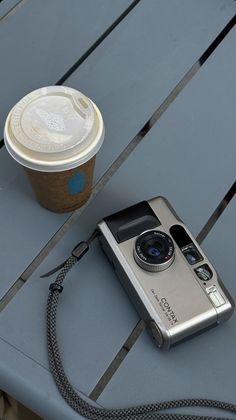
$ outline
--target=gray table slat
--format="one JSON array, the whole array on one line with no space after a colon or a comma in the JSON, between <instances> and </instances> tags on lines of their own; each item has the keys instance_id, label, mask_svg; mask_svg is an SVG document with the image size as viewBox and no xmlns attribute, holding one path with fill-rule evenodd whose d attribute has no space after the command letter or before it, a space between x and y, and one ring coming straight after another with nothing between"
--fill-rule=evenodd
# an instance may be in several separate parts
<instances>
[{"instance_id":1,"label":"gray table slat","mask_svg":"<svg viewBox=\"0 0 236 420\"><path fill-rule=\"evenodd\" d=\"M103 113L106 126L106 136L104 144L97 158L95 181L99 178L142 126L152 113L162 102L185 73L203 52L231 17L234 10L234 2L222 0L210 0L199 2L184 0L180 3L163 0L151 0L139 4L83 64L68 81L68 84L82 90L97 102ZM4 238L3 253L0 262L3 268L0 292L0 298L23 271L48 240L65 220L66 216L51 215L35 203L27 181L21 173L20 168L6 157L6 151L0 150L2 178L0 217L4 222L1 226L1 238ZM15 265L5 268L5 258L10 252L16 255ZM148 32L144 23L148 23ZM12 224L14 218L14 230Z\"/></svg>"},{"instance_id":2,"label":"gray table slat","mask_svg":"<svg viewBox=\"0 0 236 420\"><path fill-rule=\"evenodd\" d=\"M96 222L103 216L137 201L159 194L166 195L194 233L198 231L205 222L232 181L235 144L231 136L234 119L233 107L228 107L236 99L232 88L234 80L234 57L232 53L236 32L232 32L194 79L176 100L143 142L138 147L104 189L88 207L85 212L54 249L2 313L0 319L0 334L2 338L41 365L47 367L44 321L43 314L49 280L40 280L38 276L61 262L76 243L81 239L87 238ZM67 371L73 382L78 388L87 394L94 386L130 333L137 322L138 318L112 270L97 244L92 250L70 274L61 300L59 314L59 337ZM105 406L122 405L138 402L145 402L149 385L152 390L147 398L154 400L152 383L159 371L163 381L168 362L170 373L175 370L174 383L180 373L183 353L189 366L192 364L191 351L195 351L205 357L201 347L207 344L199 337L169 353L157 353L150 341L143 336L122 365L100 400ZM133 360L135 350L139 355L134 361L137 370L136 375L140 373L140 382L133 376L124 376L125 366L129 369L129 356ZM211 344L214 334L219 338L222 332L232 328L232 323L228 322L225 326L208 333L208 338L212 359L215 351ZM168 398L167 389L170 383L164 382L162 398ZM208 165L214 148L217 164ZM123 374L124 380L116 389L116 377ZM194 169L201 156L201 173ZM143 370L137 366L149 367L148 375ZM223 95L227 100L227 108L225 102L217 99ZM227 78L222 79L222 70L227 71ZM223 351L224 343L220 342L219 348ZM227 145L228 154L222 153ZM31 369L24 374L31 376ZM229 357L229 349L226 349L226 357ZM224 172L217 169L224 166ZM113 385L113 391L108 391ZM37 394L36 386L33 391ZM224 137L224 144L220 141Z\"/></svg>"},{"instance_id":3,"label":"gray table slat","mask_svg":"<svg viewBox=\"0 0 236 420\"><path fill-rule=\"evenodd\" d=\"M106 134L104 146L100 149L98 161L96 167L96 172L99 176L117 156L138 131L142 128L154 111L159 107L183 76L200 56L233 16L236 10L235 1L213 0L208 0L200 2L193 0L182 0L180 4L174 0L150 0L146 2L141 2L118 28L103 43L81 67L66 81L71 87L80 88L100 104L106 126ZM91 78L91 68L93 73Z\"/></svg>"},{"instance_id":4,"label":"gray table slat","mask_svg":"<svg viewBox=\"0 0 236 420\"><path fill-rule=\"evenodd\" d=\"M4 389L12 396L19 399L23 403L29 407L32 407L34 412L38 414L44 419L51 420L60 419L79 420L85 418L79 415L66 404L64 402L54 385L52 377L48 370L44 369L32 360L0 339L0 345L3 352L2 355L3 368L1 371L1 383L4 383ZM61 403L57 404L60 399Z\"/></svg>"},{"instance_id":5,"label":"gray table slat","mask_svg":"<svg viewBox=\"0 0 236 420\"><path fill-rule=\"evenodd\" d=\"M18 4L23 3L23 2L18 2L20 1L18 0L2 0L4 1L0 1L0 23L2 18L6 19L7 17L6 15L12 10L13 12L14 7ZM24 4L25 2L24 0Z\"/></svg>"},{"instance_id":6,"label":"gray table slat","mask_svg":"<svg viewBox=\"0 0 236 420\"><path fill-rule=\"evenodd\" d=\"M65 287L58 311L58 337L66 371L73 385L88 396L110 363L138 320L137 315L129 304L127 297L114 277L113 271L109 263L105 260L98 244L94 244L89 254L68 275ZM11 356L6 360L5 349L0 342L0 352L1 356L0 369L0 389L6 390L33 410L46 417L44 412L37 411L39 405L35 405L35 401L40 400L44 382L41 375L41 389L39 389L39 383L34 381L35 362L40 370L48 370L46 343L45 310L49 282L54 279L40 279L39 276L44 272L45 266L38 270L1 314L0 321L1 337L27 358L34 361L33 365L26 361L22 370L19 354L15 353L14 357L19 361L19 367L14 365L14 369L17 380L17 386L11 386L12 376L8 377ZM20 307L21 331L16 328L17 321L12 312L17 313ZM24 383L24 378L31 383L31 389L24 386L23 390L19 387L20 377ZM74 229L69 239L74 243L78 240L78 231ZM55 385L52 381L46 387L46 393L51 388L54 395L57 391ZM65 403L58 398L58 411ZM52 403L49 399L47 402L48 410L53 410ZM11 328L11 336L6 337L5 332ZM70 251L62 248L61 255L65 256L65 252ZM55 258L58 262L60 257L56 252ZM69 412L64 418L70 420ZM12 321L14 325L12 331L11 327ZM48 264L52 263L51 258Z\"/></svg>"},{"instance_id":7,"label":"gray table slat","mask_svg":"<svg viewBox=\"0 0 236 420\"><path fill-rule=\"evenodd\" d=\"M0 23L0 54L1 58L0 99L0 131L2 132L5 118L11 107L23 96L32 90L42 86L46 86L56 83L63 75L89 48L105 31L122 12L131 4L133 0L121 0L114 2L107 0L71 0L67 2L60 0L49 0L42 5L41 2L29 0L6 20Z\"/></svg>"},{"instance_id":8,"label":"gray table slat","mask_svg":"<svg viewBox=\"0 0 236 420\"><path fill-rule=\"evenodd\" d=\"M229 402L235 404L236 368L235 358L236 340L236 317L234 312L233 317L223 325L209 331L204 334L178 346L167 352L158 351L153 345L147 333L141 336L99 399L100 403L110 407L117 406L125 406L156 401L164 401L169 399L190 398L207 398ZM236 230L235 225L236 199L234 198L204 242L202 247L213 263L236 302L236 288L234 263L236 256L235 246ZM222 411L205 409L204 414L219 416L223 415ZM180 412L194 412L200 415L200 409L182 410Z\"/></svg>"}]
</instances>

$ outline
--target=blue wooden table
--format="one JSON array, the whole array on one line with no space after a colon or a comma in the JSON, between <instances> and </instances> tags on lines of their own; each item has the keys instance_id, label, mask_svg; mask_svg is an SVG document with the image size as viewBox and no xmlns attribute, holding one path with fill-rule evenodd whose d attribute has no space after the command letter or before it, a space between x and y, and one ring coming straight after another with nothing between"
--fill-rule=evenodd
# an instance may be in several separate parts
<instances>
[{"instance_id":1,"label":"blue wooden table","mask_svg":"<svg viewBox=\"0 0 236 420\"><path fill-rule=\"evenodd\" d=\"M80 90L97 103L104 117L106 132L104 144L97 156L92 199L81 209L69 214L54 214L40 207L21 168L8 154L2 140L0 152L0 312L0 388L45 419L76 419L80 418L62 399L52 379L48 366L45 329L45 308L50 280L39 276L64 260L77 242L88 237L96 223L104 216L143 200L159 195L166 196L200 242L236 300L235 263L236 216L235 185L236 34L235 17L236 3L232 0L115 0L50 0L43 2L28 0L1 0L0 5L0 125L2 133L6 114L19 99L33 89L54 84L64 84ZM236 346L236 320L235 315L224 325L167 352L158 351L147 335L144 325L134 310L98 244L94 244L90 252L69 274L58 312L58 334L66 370L77 391L100 406L119 407L185 397L205 397L235 402L236 374L235 352Z\"/></svg>"}]
</instances>

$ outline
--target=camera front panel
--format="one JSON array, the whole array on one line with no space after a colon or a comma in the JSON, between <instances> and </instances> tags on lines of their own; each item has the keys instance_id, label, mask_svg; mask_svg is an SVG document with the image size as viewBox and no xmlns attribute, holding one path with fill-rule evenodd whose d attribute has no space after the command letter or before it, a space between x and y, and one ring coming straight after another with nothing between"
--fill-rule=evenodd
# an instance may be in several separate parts
<instances>
[{"instance_id":1,"label":"camera front panel","mask_svg":"<svg viewBox=\"0 0 236 420\"><path fill-rule=\"evenodd\" d=\"M148 324L150 331L158 346L164 348L168 348L174 344L223 321L229 318L233 311L234 305L232 299L223 285L214 269L184 224L180 220L167 200L161 197L157 197L147 202L143 202L108 217L103 220L98 226L102 234L100 240L106 254L112 263L121 282L140 315Z\"/></svg>"}]
</instances>

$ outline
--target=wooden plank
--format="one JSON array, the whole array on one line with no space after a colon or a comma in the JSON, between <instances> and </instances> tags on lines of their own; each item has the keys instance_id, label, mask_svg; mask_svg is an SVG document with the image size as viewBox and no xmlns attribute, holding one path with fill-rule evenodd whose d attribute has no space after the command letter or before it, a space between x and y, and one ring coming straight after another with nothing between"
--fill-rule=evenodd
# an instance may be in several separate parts
<instances>
[{"instance_id":1,"label":"wooden plank","mask_svg":"<svg viewBox=\"0 0 236 420\"><path fill-rule=\"evenodd\" d=\"M18 4L20 7L20 3L23 3L23 0L2 0L4 1L0 1L0 21L7 18L10 13L13 12L13 11ZM24 1L25 3L25 0Z\"/></svg>"},{"instance_id":2,"label":"wooden plank","mask_svg":"<svg viewBox=\"0 0 236 420\"><path fill-rule=\"evenodd\" d=\"M56 83L63 75L91 46L132 2L132 0L120 0L112 3L108 0L70 0L69 4L61 0L49 0L42 6L41 2L29 0L20 7L6 19L0 22L0 54L1 58L0 99L0 131L3 132L3 125L7 114L11 108L19 99L32 90L42 86L46 86Z\"/></svg>"},{"instance_id":3,"label":"wooden plank","mask_svg":"<svg viewBox=\"0 0 236 420\"><path fill-rule=\"evenodd\" d=\"M58 419L79 420L85 418L78 414L63 402L58 406L58 391L56 388L51 375L46 368L45 370L33 360L27 357L23 354L0 339L1 344L0 345L3 351L2 356L2 361L4 366L1 372L0 384L1 390L4 390L17 399L25 403L28 407L32 407L34 412L40 415L43 419L52 420ZM22 383L22 377L24 377L24 381ZM37 393L34 392L37 388Z\"/></svg>"},{"instance_id":4,"label":"wooden plank","mask_svg":"<svg viewBox=\"0 0 236 420\"><path fill-rule=\"evenodd\" d=\"M39 280L39 275L60 263L78 241L88 237L96 223L101 217L137 201L159 194L166 195L194 233L198 231L214 208L226 187L231 185L234 172L235 143L232 135L234 124L234 56L231 49L235 42L235 31L232 31L208 62L176 100L149 134L123 165L120 170L88 207L76 225L72 227L2 313L0 319L0 337L44 368L48 367L45 344L44 315L48 286L52 279ZM139 319L97 243L91 251L69 274L60 304L58 316L58 334L66 369L74 385L88 395L125 341ZM183 345L168 353L159 353L145 334L133 348L99 400L103 406L121 406L153 400L169 398L173 396L183 397L189 390L189 385L194 372L201 394L207 391L207 381L203 384L202 377L206 371L206 365L201 361L206 357L210 366L215 357L215 345L219 340L217 354L223 351L226 359L230 357L230 350L220 338L233 324L229 322L223 326ZM35 384L31 397L39 393L38 384ZM30 366L25 375L32 378L32 370ZM22 378L22 372L16 367L15 374ZM214 150L214 165L208 165L212 158L212 150ZM208 381L213 381L215 373L211 371ZM160 379L163 390L156 392ZM222 79L222 71L227 72L227 78ZM0 362L0 377L4 362ZM228 155L223 153L227 144ZM28 400L28 404L34 409L33 403ZM218 167L224 167L225 171L219 171ZM194 360L199 368L192 366ZM200 160L201 173L198 165ZM189 372L184 370L187 365Z\"/></svg>"},{"instance_id":5,"label":"wooden plank","mask_svg":"<svg viewBox=\"0 0 236 420\"><path fill-rule=\"evenodd\" d=\"M95 171L95 183L143 125L153 112L162 102L186 72L204 51L233 15L234 2L223 0L209 0L197 3L193 0L183 0L180 4L174 1L152 0L139 4L86 61L66 83L80 89L92 97L102 110L106 126L106 138L103 147L98 155ZM41 208L35 202L27 181L23 176L19 167L6 156L6 151L0 150L2 181L0 217L4 222L1 226L1 238L4 238L3 253L0 257L0 262L2 267L0 293L1 297L37 254L66 219L66 216L53 215ZM15 254L15 264L7 267L5 263L6 255ZM36 29L40 29L45 15L38 11ZM58 49L48 69L55 68L59 54ZM15 80L15 94L25 84ZM26 9L29 17L35 13L35 9ZM66 46L67 41L63 40L63 51L68 54ZM51 17L54 3L50 3L51 11L47 16ZM24 51L25 55L29 56L29 45ZM26 16L19 15L23 21ZM8 92L5 85L5 97ZM148 32L144 23L148 24ZM46 54L50 55L50 48ZM45 77L42 71L41 78ZM22 22L17 20L18 25Z\"/></svg>"},{"instance_id":6,"label":"wooden plank","mask_svg":"<svg viewBox=\"0 0 236 420\"><path fill-rule=\"evenodd\" d=\"M171 91L229 21L235 14L235 2L209 0L200 2L185 0L180 2L160 0L150 0L144 4L140 3L128 18L93 54L68 80L69 85L78 89L79 87L97 102L101 108L106 126L106 136L104 146L100 151L96 169L98 176L108 168L107 158L110 164L133 137L143 126L152 114L163 102Z\"/></svg>"},{"instance_id":7,"label":"wooden plank","mask_svg":"<svg viewBox=\"0 0 236 420\"><path fill-rule=\"evenodd\" d=\"M67 282L59 307L58 333L63 347L63 353L71 355L66 361L66 368L72 381L79 390L87 394L91 391L107 366L107 363L113 359L116 353L138 320L136 313L129 304L127 297L114 276L113 270L105 258L98 243L95 243L86 257L68 275ZM44 273L47 268L62 261L65 256L70 254L71 249L82 237L86 239L88 232L86 228L83 236L78 236L78 227L67 233L66 238L56 252L52 251L55 259L47 258L47 263L36 271L32 277L22 288L17 295L1 314L0 321L0 335L5 340L5 332L8 335L7 342L13 345L13 341L17 348L32 359L38 362L42 366L48 368L46 347L45 324L45 308L49 284L53 279L40 279L40 275ZM24 327L17 332L16 327L17 321L13 313L17 314L20 308L20 319ZM13 322L14 325L9 336L7 330ZM109 345L105 337L109 338ZM113 297L117 296L116 302Z\"/></svg>"}]
</instances>

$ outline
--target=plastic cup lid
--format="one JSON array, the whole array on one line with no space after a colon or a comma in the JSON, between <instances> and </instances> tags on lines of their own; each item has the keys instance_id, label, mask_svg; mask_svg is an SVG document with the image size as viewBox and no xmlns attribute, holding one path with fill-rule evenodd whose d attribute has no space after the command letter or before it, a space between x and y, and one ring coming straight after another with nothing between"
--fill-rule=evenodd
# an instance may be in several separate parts
<instances>
[{"instance_id":1,"label":"plastic cup lid","mask_svg":"<svg viewBox=\"0 0 236 420\"><path fill-rule=\"evenodd\" d=\"M102 116L96 105L88 98L80 92L72 88L61 86L51 86L36 90L27 95L16 104L9 114L6 121L4 132L5 145L8 151L16 161L29 168L36 170L48 172L61 171L74 168L86 162L96 154L101 146L104 138L104 126Z\"/></svg>"}]
</instances>

